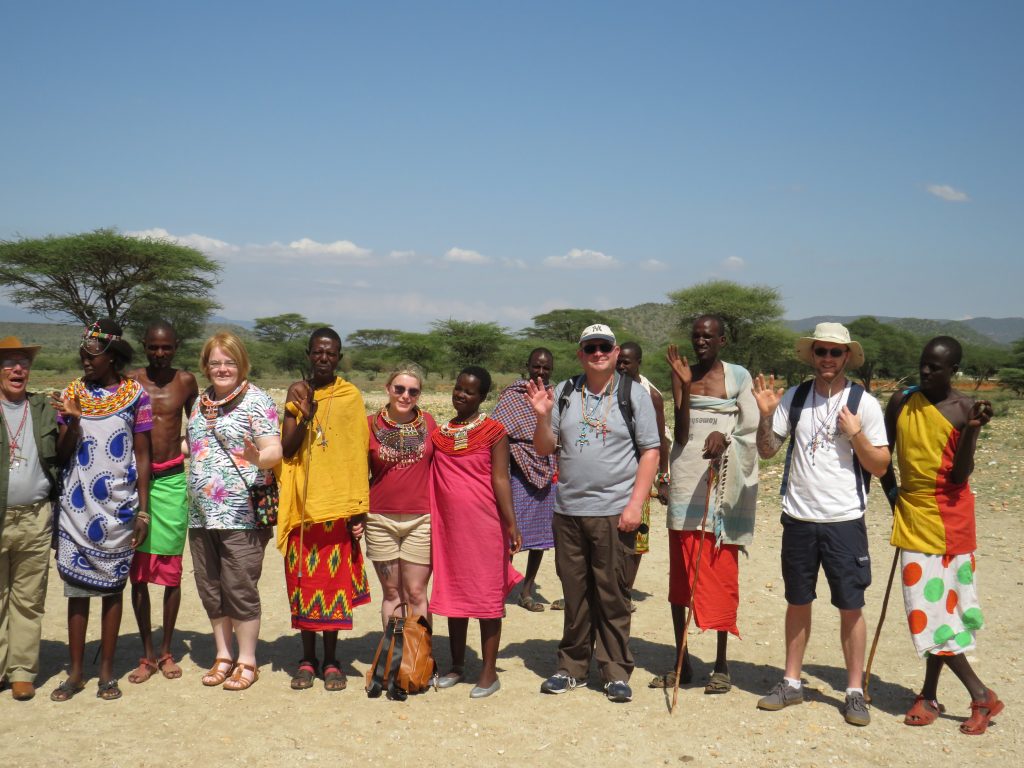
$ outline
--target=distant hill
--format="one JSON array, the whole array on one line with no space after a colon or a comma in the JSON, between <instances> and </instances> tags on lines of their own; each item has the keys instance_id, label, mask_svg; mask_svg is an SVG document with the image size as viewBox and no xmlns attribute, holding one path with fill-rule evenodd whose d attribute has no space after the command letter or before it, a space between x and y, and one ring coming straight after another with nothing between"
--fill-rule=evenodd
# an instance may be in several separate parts
<instances>
[{"instance_id":1,"label":"distant hill","mask_svg":"<svg viewBox=\"0 0 1024 768\"><path fill-rule=\"evenodd\" d=\"M962 321L874 316L879 322L893 325L920 336L929 337L940 335L950 335L967 344L975 345L1005 347L1017 339L1024 338L1024 318L976 318ZM789 328L798 332L812 331L817 323L830 321L844 323L853 322L864 315L852 316L818 316L784 321Z\"/></svg>"},{"instance_id":2,"label":"distant hill","mask_svg":"<svg viewBox=\"0 0 1024 768\"><path fill-rule=\"evenodd\" d=\"M1024 338L1024 318L1017 317L1007 318L976 317L964 322L976 330L1002 344L1010 344Z\"/></svg>"}]
</instances>

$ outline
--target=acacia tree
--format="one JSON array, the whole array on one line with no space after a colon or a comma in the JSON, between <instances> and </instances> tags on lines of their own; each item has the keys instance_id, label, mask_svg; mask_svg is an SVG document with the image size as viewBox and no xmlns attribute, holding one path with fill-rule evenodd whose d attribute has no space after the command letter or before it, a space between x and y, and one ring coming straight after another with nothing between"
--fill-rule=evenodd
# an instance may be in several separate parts
<instances>
[{"instance_id":1,"label":"acacia tree","mask_svg":"<svg viewBox=\"0 0 1024 768\"><path fill-rule=\"evenodd\" d=\"M917 335L893 325L879 322L875 317L862 317L848 324L848 328L852 338L860 342L864 350L865 362L857 371L867 392L871 392L874 379L880 376L899 380L912 375L916 369L919 350L921 345Z\"/></svg>"},{"instance_id":2,"label":"acacia tree","mask_svg":"<svg viewBox=\"0 0 1024 768\"><path fill-rule=\"evenodd\" d=\"M431 324L433 336L439 340L445 352L453 373L467 365L489 365L495 358L508 339L504 329L494 322L478 322L449 319L435 321Z\"/></svg>"},{"instance_id":3,"label":"acacia tree","mask_svg":"<svg viewBox=\"0 0 1024 768\"><path fill-rule=\"evenodd\" d=\"M980 389L981 385L997 374L1002 372L1003 367L1009 364L1010 354L1005 350L993 346L971 345L964 344L964 357L961 367L962 371L974 380L974 391Z\"/></svg>"},{"instance_id":4,"label":"acacia tree","mask_svg":"<svg viewBox=\"0 0 1024 768\"><path fill-rule=\"evenodd\" d=\"M277 368L284 371L298 371L303 378L309 375L309 363L306 350L309 334L318 328L325 327L324 323L310 322L303 315L296 313L286 313L281 315L255 318L253 334L269 348L269 357Z\"/></svg>"},{"instance_id":5,"label":"acacia tree","mask_svg":"<svg viewBox=\"0 0 1024 768\"><path fill-rule=\"evenodd\" d=\"M346 344L359 349L377 351L392 349L398 346L401 342L402 332L396 329L358 329L345 337Z\"/></svg>"},{"instance_id":6,"label":"acacia tree","mask_svg":"<svg viewBox=\"0 0 1024 768\"><path fill-rule=\"evenodd\" d=\"M719 315L725 321L728 344L722 356L743 365L752 371L774 371L779 373L792 367L794 334L782 324L783 307L778 290L767 286L744 286L730 281L716 280L695 285L669 294L679 319L679 327L688 337L694 319L703 314Z\"/></svg>"},{"instance_id":7,"label":"acacia tree","mask_svg":"<svg viewBox=\"0 0 1024 768\"><path fill-rule=\"evenodd\" d=\"M296 313L288 313L280 315L258 318L254 319L254 334L260 341L276 342L302 341L304 346L310 333L318 328L323 327L323 323L310 322L303 315Z\"/></svg>"},{"instance_id":8,"label":"acacia tree","mask_svg":"<svg viewBox=\"0 0 1024 768\"><path fill-rule=\"evenodd\" d=\"M85 325L101 317L108 317L140 334L147 322L160 318L172 321L180 338L184 339L198 335L212 310L220 306L211 298L221 266L196 249L159 239L140 239L123 235L112 229L99 229L88 233L0 242L0 287L5 288L12 302L36 313L69 317Z\"/></svg>"},{"instance_id":9,"label":"acacia tree","mask_svg":"<svg viewBox=\"0 0 1024 768\"><path fill-rule=\"evenodd\" d=\"M524 329L523 333L528 337L532 338L566 342L576 344L583 329L592 324L599 323L611 325L607 317L597 311L586 309L559 309L532 317L533 327Z\"/></svg>"}]
</instances>

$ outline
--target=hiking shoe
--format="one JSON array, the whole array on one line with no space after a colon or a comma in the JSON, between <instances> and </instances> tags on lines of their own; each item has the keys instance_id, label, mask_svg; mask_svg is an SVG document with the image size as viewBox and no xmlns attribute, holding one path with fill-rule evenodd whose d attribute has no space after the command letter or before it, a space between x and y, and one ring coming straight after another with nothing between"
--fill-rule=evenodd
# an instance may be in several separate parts
<instances>
[{"instance_id":1,"label":"hiking shoe","mask_svg":"<svg viewBox=\"0 0 1024 768\"><path fill-rule=\"evenodd\" d=\"M566 693L574 689L578 684L578 680L564 672L559 671L543 682L540 689L542 693L551 694L561 694Z\"/></svg>"},{"instance_id":2,"label":"hiking shoe","mask_svg":"<svg viewBox=\"0 0 1024 768\"><path fill-rule=\"evenodd\" d=\"M789 685L783 680L770 690L768 694L760 699L757 704L757 708L764 710L775 711L780 710L788 706L804 703L802 687L798 689Z\"/></svg>"},{"instance_id":3,"label":"hiking shoe","mask_svg":"<svg viewBox=\"0 0 1024 768\"><path fill-rule=\"evenodd\" d=\"M632 697L632 692L630 686L624 681L613 681L605 684L604 689L607 697L609 701L617 703L626 703L631 701Z\"/></svg>"},{"instance_id":4,"label":"hiking shoe","mask_svg":"<svg viewBox=\"0 0 1024 768\"><path fill-rule=\"evenodd\" d=\"M859 692L854 692L846 695L845 702L842 709L847 723L857 726L867 726L870 722L870 714L863 694Z\"/></svg>"}]
</instances>

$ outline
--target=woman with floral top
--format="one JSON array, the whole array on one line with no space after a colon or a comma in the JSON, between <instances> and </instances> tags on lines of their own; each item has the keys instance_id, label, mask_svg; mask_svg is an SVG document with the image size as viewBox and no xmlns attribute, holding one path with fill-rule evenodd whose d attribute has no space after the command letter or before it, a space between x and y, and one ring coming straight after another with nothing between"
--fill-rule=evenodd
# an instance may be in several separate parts
<instances>
[{"instance_id":1,"label":"woman with floral top","mask_svg":"<svg viewBox=\"0 0 1024 768\"><path fill-rule=\"evenodd\" d=\"M259 678L255 655L260 626L261 608L258 586L265 548L273 533L271 527L259 527L249 500L249 486L273 483L272 468L281 461L282 454L277 407L267 394L246 380L250 367L248 355L240 339L228 332L219 332L204 344L199 362L210 384L194 405L187 429L187 454L191 456L189 467L189 541L198 592L212 624L216 650L216 661L201 681L208 686L222 685L227 690L246 690ZM238 645L237 658L231 653L233 633Z\"/></svg>"}]
</instances>

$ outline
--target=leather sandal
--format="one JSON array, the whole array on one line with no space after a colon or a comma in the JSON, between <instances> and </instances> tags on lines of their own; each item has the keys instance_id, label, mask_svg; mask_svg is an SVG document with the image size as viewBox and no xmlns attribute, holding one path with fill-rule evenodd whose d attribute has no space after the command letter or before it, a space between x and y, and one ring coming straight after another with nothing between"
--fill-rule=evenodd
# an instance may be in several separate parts
<instances>
[{"instance_id":1,"label":"leather sandal","mask_svg":"<svg viewBox=\"0 0 1024 768\"><path fill-rule=\"evenodd\" d=\"M69 678L60 683L50 694L51 701L58 702L68 701L85 688L84 682L73 683Z\"/></svg>"},{"instance_id":2,"label":"leather sandal","mask_svg":"<svg viewBox=\"0 0 1024 768\"><path fill-rule=\"evenodd\" d=\"M153 660L143 657L139 659L139 666L128 675L129 682L133 684L139 684L147 681L159 670L157 665Z\"/></svg>"},{"instance_id":3,"label":"leather sandal","mask_svg":"<svg viewBox=\"0 0 1024 768\"><path fill-rule=\"evenodd\" d=\"M991 719L1004 710L1004 704L998 698L994 691L987 689L985 701L971 701L971 716L960 725L960 732L966 735L983 735L990 724Z\"/></svg>"},{"instance_id":4,"label":"leather sandal","mask_svg":"<svg viewBox=\"0 0 1024 768\"><path fill-rule=\"evenodd\" d=\"M225 658L216 658L214 664L202 678L203 686L212 687L223 685L234 668L235 664L233 660ZM227 669L221 669L221 665L227 665Z\"/></svg>"},{"instance_id":5,"label":"leather sandal","mask_svg":"<svg viewBox=\"0 0 1024 768\"><path fill-rule=\"evenodd\" d=\"M544 611L544 605L536 601L532 595L520 595L517 601L517 605L531 612L539 612Z\"/></svg>"},{"instance_id":6,"label":"leather sandal","mask_svg":"<svg viewBox=\"0 0 1024 768\"><path fill-rule=\"evenodd\" d=\"M235 666L231 676L224 682L222 687L226 690L233 691L243 691L251 687L259 678L259 672L256 666L238 662ZM249 678L243 676L246 671L250 671L253 677Z\"/></svg>"},{"instance_id":7,"label":"leather sandal","mask_svg":"<svg viewBox=\"0 0 1024 768\"><path fill-rule=\"evenodd\" d=\"M165 678L170 679L179 679L182 675L182 671L180 667L174 660L172 654L168 653L159 657L156 663L157 667Z\"/></svg>"},{"instance_id":8,"label":"leather sandal","mask_svg":"<svg viewBox=\"0 0 1024 768\"><path fill-rule=\"evenodd\" d=\"M292 690L304 690L312 688L314 679L318 674L318 664L317 660L307 660L303 659L300 663L296 672L291 681L290 685Z\"/></svg>"},{"instance_id":9,"label":"leather sandal","mask_svg":"<svg viewBox=\"0 0 1024 768\"><path fill-rule=\"evenodd\" d=\"M96 696L100 699L110 701L122 698L122 692L119 687L117 678L115 678L104 681L99 681Z\"/></svg>"},{"instance_id":10,"label":"leather sandal","mask_svg":"<svg viewBox=\"0 0 1024 768\"><path fill-rule=\"evenodd\" d=\"M323 673L324 687L325 691L343 691L347 686L347 678L337 661L325 662Z\"/></svg>"},{"instance_id":11,"label":"leather sandal","mask_svg":"<svg viewBox=\"0 0 1024 768\"><path fill-rule=\"evenodd\" d=\"M730 692L732 687L730 675L726 672L713 672L710 676L709 680L704 689L704 693L709 695L724 694Z\"/></svg>"},{"instance_id":12,"label":"leather sandal","mask_svg":"<svg viewBox=\"0 0 1024 768\"><path fill-rule=\"evenodd\" d=\"M907 712L904 719L904 724L910 726L926 726L931 724L937 719L939 715L945 712L945 707L936 701L928 700L922 695L918 695L915 699L913 705ZM938 707L933 709L933 705Z\"/></svg>"}]
</instances>

